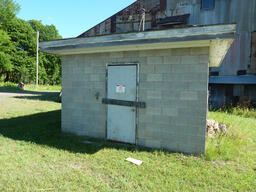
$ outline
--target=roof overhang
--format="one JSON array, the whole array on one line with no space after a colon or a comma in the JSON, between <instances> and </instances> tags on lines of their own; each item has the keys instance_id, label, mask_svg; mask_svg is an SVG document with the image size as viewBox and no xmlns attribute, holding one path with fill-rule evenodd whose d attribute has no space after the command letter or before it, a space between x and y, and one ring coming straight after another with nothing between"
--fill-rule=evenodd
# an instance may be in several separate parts
<instances>
[{"instance_id":1,"label":"roof overhang","mask_svg":"<svg viewBox=\"0 0 256 192\"><path fill-rule=\"evenodd\" d=\"M224 25L218 25L202 26L173 29L153 31L110 35L93 37L66 39L51 41L40 42L40 51L60 55L67 55L82 54L97 53L108 52L127 51L150 50L160 49L175 48L202 47L210 47L210 67L219 66L225 56L233 41L236 30L236 24L226 24Z\"/></svg>"}]
</instances>

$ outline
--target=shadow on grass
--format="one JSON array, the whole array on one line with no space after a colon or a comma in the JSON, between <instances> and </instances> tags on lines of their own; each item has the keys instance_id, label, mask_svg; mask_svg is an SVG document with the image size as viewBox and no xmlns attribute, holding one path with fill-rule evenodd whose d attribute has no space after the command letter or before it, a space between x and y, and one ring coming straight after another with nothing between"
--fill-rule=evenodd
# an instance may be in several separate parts
<instances>
[{"instance_id":1,"label":"shadow on grass","mask_svg":"<svg viewBox=\"0 0 256 192\"><path fill-rule=\"evenodd\" d=\"M23 99L36 100L47 101L60 102L59 95L59 93L43 93L45 94L26 95L18 96L14 96L14 98Z\"/></svg>"},{"instance_id":2,"label":"shadow on grass","mask_svg":"<svg viewBox=\"0 0 256 192\"><path fill-rule=\"evenodd\" d=\"M4 86L0 86L0 92L9 92L20 93L25 91L23 90L21 90L16 87L18 86L14 86L8 85L9 86L5 85Z\"/></svg>"},{"instance_id":3,"label":"shadow on grass","mask_svg":"<svg viewBox=\"0 0 256 192\"><path fill-rule=\"evenodd\" d=\"M41 145L45 145L59 149L69 151L75 153L83 153L92 154L104 148L112 148L130 151L153 151L147 148L130 145L119 144L108 142L104 140L98 140L90 138L80 137L72 135L62 134L61 131L61 110L56 110L58 111L54 111L43 113L35 114L27 116L19 117L8 119L4 119L0 120L0 135L16 140L31 142L37 144ZM88 140L98 142L94 144L84 144L83 141Z\"/></svg>"},{"instance_id":4,"label":"shadow on grass","mask_svg":"<svg viewBox=\"0 0 256 192\"><path fill-rule=\"evenodd\" d=\"M27 90L18 89L17 86L7 85L3 85L5 86L0 86L0 92L15 93L35 93L37 92L25 91Z\"/></svg>"},{"instance_id":5,"label":"shadow on grass","mask_svg":"<svg viewBox=\"0 0 256 192\"><path fill-rule=\"evenodd\" d=\"M47 92L31 91L21 90L16 87L12 86L3 86L1 87L0 88L0 93L9 94L11 94L6 97L12 97L20 99L24 99L37 100L47 101L60 102L59 96L59 92ZM14 95L11 95L12 94ZM20 94L22 95L19 95Z\"/></svg>"},{"instance_id":6,"label":"shadow on grass","mask_svg":"<svg viewBox=\"0 0 256 192\"><path fill-rule=\"evenodd\" d=\"M4 86L0 86L0 92L11 93L15 93L30 94L56 94L60 92L55 92L47 91L49 92L39 91L35 91L23 90L16 87L18 86L5 85Z\"/></svg>"}]
</instances>

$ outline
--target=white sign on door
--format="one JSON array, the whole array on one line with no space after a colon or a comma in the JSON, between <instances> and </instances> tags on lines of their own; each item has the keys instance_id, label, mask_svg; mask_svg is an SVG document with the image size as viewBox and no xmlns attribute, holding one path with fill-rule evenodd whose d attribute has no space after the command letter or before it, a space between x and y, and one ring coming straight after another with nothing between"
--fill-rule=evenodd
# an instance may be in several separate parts
<instances>
[{"instance_id":1,"label":"white sign on door","mask_svg":"<svg viewBox=\"0 0 256 192\"><path fill-rule=\"evenodd\" d=\"M121 94L125 93L126 87L127 86L118 84L117 86L116 84L116 93L121 93Z\"/></svg>"}]
</instances>

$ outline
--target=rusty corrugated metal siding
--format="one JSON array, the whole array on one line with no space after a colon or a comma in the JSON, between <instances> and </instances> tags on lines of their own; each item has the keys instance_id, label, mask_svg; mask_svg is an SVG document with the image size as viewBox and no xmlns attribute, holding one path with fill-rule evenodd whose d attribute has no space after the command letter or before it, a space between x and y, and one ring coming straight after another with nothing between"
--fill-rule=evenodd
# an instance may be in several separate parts
<instances>
[{"instance_id":1,"label":"rusty corrugated metal siding","mask_svg":"<svg viewBox=\"0 0 256 192\"><path fill-rule=\"evenodd\" d=\"M190 14L188 21L188 25L203 25L227 23L237 23L238 27L235 41L223 62L221 66L222 67L209 69L212 71L219 71L220 75L236 75L238 70L247 70L248 73L256 73L255 68L255 60L251 58L255 44L252 44L252 32L256 30L256 0L215 0L215 5L213 9L201 9L201 0L137 0L136 2L89 30L79 36L80 37L86 37L118 33L122 33L138 31L142 13L142 9L146 10L145 30L154 30L162 28L164 27L156 24L158 20L166 17ZM170 28L174 26L166 26Z\"/></svg>"},{"instance_id":2,"label":"rusty corrugated metal siding","mask_svg":"<svg viewBox=\"0 0 256 192\"><path fill-rule=\"evenodd\" d=\"M252 49L251 54L251 65L250 65L248 70L250 74L251 73L252 73L256 74L256 31L254 32L252 32L252 36L251 51Z\"/></svg>"}]
</instances>

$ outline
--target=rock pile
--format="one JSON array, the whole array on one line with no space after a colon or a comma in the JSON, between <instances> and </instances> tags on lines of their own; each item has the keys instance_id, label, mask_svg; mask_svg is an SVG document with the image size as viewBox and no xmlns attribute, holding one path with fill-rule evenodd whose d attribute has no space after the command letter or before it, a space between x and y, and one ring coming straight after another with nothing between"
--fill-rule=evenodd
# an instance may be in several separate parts
<instances>
[{"instance_id":1,"label":"rock pile","mask_svg":"<svg viewBox=\"0 0 256 192\"><path fill-rule=\"evenodd\" d=\"M222 134L220 135L227 134L228 130L226 124L224 123L218 123L217 121L213 120L207 120L207 133L208 137L212 138L216 137L217 134Z\"/></svg>"}]
</instances>

